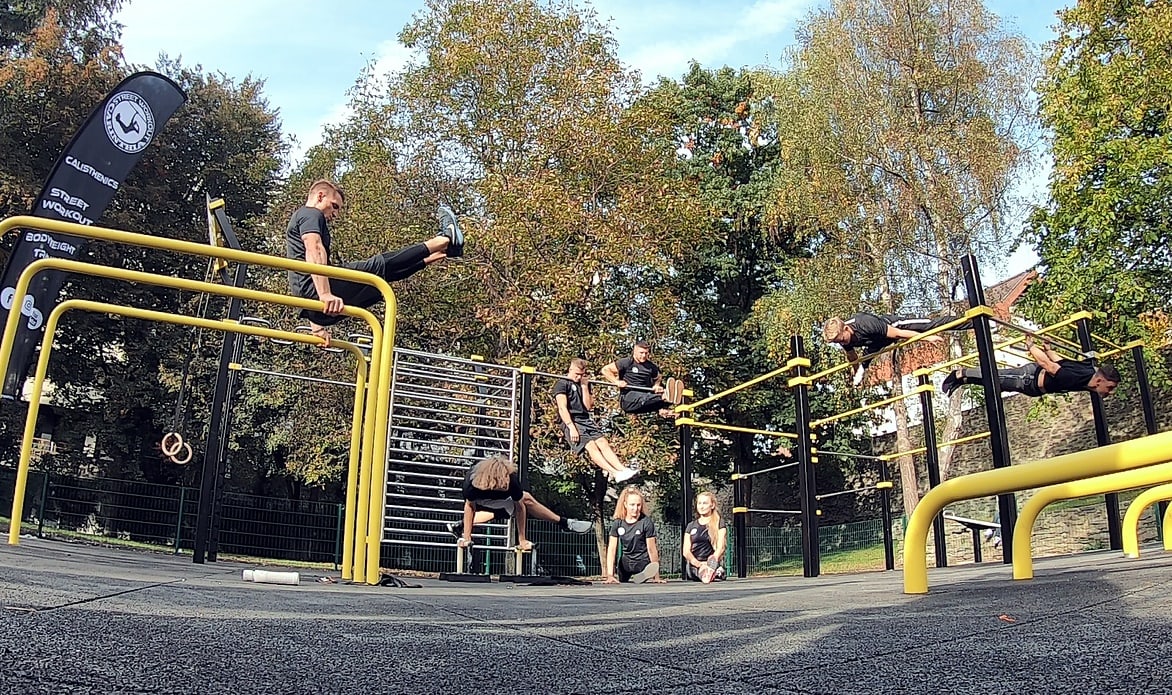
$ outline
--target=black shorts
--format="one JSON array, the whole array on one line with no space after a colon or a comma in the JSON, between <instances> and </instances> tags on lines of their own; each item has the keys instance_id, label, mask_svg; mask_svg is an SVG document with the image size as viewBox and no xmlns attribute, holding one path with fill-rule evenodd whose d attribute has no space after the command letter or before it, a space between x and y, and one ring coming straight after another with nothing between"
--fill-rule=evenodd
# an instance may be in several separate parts
<instances>
[{"instance_id":1,"label":"black shorts","mask_svg":"<svg viewBox=\"0 0 1172 695\"><path fill-rule=\"evenodd\" d=\"M579 434L579 441L573 442L570 438L569 428L563 423L560 424L564 440L575 454L581 454L585 449L588 442L603 438L605 435L592 420L579 420L575 419L573 421Z\"/></svg>"},{"instance_id":2,"label":"black shorts","mask_svg":"<svg viewBox=\"0 0 1172 695\"><path fill-rule=\"evenodd\" d=\"M639 391L626 391L620 395L620 406L625 413L632 414L640 414L656 412L661 409L673 407L671 403L664 400L661 394Z\"/></svg>"},{"instance_id":3,"label":"black shorts","mask_svg":"<svg viewBox=\"0 0 1172 695\"><path fill-rule=\"evenodd\" d=\"M644 569L650 564L650 560L649 556L644 556L637 558L633 558L629 555L625 554L618 559L616 570L616 574L620 582L624 583L629 582L631 577Z\"/></svg>"},{"instance_id":4,"label":"black shorts","mask_svg":"<svg viewBox=\"0 0 1172 695\"><path fill-rule=\"evenodd\" d=\"M341 264L339 267L371 273L381 277L388 282L406 278L425 267L424 260L429 254L426 244L420 243L405 248L399 251L380 254L361 261ZM342 299L347 306L370 308L384 299L382 293L372 285L336 278L330 278L330 291ZM309 310L301 310L300 316L318 325L327 326L335 324L342 319L342 315L329 315ZM297 295L312 299L319 298L311 276L305 275L300 288L294 288Z\"/></svg>"},{"instance_id":5,"label":"black shorts","mask_svg":"<svg viewBox=\"0 0 1172 695\"><path fill-rule=\"evenodd\" d=\"M497 500L493 499L472 501L473 511L488 511L493 512L493 521L504 521L512 518L515 514L517 502L511 498Z\"/></svg>"}]
</instances>

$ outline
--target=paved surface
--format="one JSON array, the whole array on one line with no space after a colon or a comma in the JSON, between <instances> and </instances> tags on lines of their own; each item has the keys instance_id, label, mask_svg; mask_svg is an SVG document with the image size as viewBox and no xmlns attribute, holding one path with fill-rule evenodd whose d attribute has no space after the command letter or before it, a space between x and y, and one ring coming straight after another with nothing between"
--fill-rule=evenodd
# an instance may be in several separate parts
<instances>
[{"instance_id":1,"label":"paved surface","mask_svg":"<svg viewBox=\"0 0 1172 695\"><path fill-rule=\"evenodd\" d=\"M1167 692L1172 685L1172 601L1166 587L1172 572L1172 556L1150 547L1139 561L1102 553L1040 561L1033 581L1013 582L1009 567L998 564L933 570L929 596L904 596L901 573L730 581L708 586L675 582L666 585L547 587L422 582L422 589L398 589L312 582L323 573L304 573L301 587L244 583L239 563L194 565L186 558L27 539L18 547L0 546L0 693L586 693L597 695L660 693L1108 693Z\"/></svg>"}]
</instances>

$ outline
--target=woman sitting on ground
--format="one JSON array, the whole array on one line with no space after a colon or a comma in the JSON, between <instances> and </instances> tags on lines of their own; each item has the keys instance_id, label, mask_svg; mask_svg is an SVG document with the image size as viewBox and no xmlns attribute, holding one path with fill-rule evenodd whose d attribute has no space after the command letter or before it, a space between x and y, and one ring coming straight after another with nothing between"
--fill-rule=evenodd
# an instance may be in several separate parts
<instances>
[{"instance_id":1,"label":"woman sitting on ground","mask_svg":"<svg viewBox=\"0 0 1172 695\"><path fill-rule=\"evenodd\" d=\"M716 509L716 496L711 492L705 491L698 494L695 500L696 519L687 526L683 535L683 544L682 553L687 563L684 572L684 579L709 583L714 580L723 580L726 576L725 568L720 564L726 550L727 534L727 525Z\"/></svg>"},{"instance_id":2,"label":"woman sitting on ground","mask_svg":"<svg viewBox=\"0 0 1172 695\"><path fill-rule=\"evenodd\" d=\"M604 583L611 584L623 582L642 583L647 582L664 583L659 574L659 555L654 521L649 516L644 497L638 488L631 486L623 489L618 498L610 530L604 572ZM618 549L621 544L622 554L618 558Z\"/></svg>"},{"instance_id":3,"label":"woman sitting on ground","mask_svg":"<svg viewBox=\"0 0 1172 695\"><path fill-rule=\"evenodd\" d=\"M534 546L527 538L527 518L531 516L557 523L561 529L577 533L587 533L593 528L590 522L566 518L555 513L540 503L528 492L522 490L515 463L502 457L488 457L470 467L463 482L464 510L463 521L448 524L449 531L456 536L460 547L472 546L472 532L474 524L483 524L492 521L504 521L516 516L518 547L528 550Z\"/></svg>"}]
</instances>

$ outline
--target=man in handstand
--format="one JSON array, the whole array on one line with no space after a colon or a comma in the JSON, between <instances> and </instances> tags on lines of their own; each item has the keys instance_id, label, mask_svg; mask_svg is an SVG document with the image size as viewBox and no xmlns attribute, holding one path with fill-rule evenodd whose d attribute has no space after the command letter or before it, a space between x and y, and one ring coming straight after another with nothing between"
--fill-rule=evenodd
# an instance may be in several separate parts
<instances>
[{"instance_id":1,"label":"man in handstand","mask_svg":"<svg viewBox=\"0 0 1172 695\"><path fill-rule=\"evenodd\" d=\"M1080 391L1091 391L1102 397L1110 396L1120 382L1120 375L1112 365L1100 365L1096 367L1091 360L1077 360L1065 359L1051 349L1047 342L1043 347L1038 347L1031 336L1024 343L1034 363L1011 368L997 367L1001 391L1021 393L1035 398L1048 393L1053 394ZM983 385L980 369L959 368L947 376L942 385L944 392L949 396L962 385Z\"/></svg>"},{"instance_id":2,"label":"man in handstand","mask_svg":"<svg viewBox=\"0 0 1172 695\"><path fill-rule=\"evenodd\" d=\"M330 265L331 236L328 225L340 212L345 202L345 194L335 183L319 179L310 186L305 205L297 209L290 218L286 236L288 258L323 265ZM406 278L429 265L450 257L463 256L464 238L454 213L445 206L439 206L439 233L430 239L394 252L383 253L359 262L346 263L342 267L373 273L390 282ZM309 320L314 335L324 338L328 347L330 338L329 326L339 321L344 307L349 304L367 309L383 299L381 292L375 286L319 275L288 271L292 294L324 302L323 312L302 310L300 316Z\"/></svg>"},{"instance_id":3,"label":"man in handstand","mask_svg":"<svg viewBox=\"0 0 1172 695\"><path fill-rule=\"evenodd\" d=\"M856 386L861 382L864 371L870 360L870 356L899 341L914 337L922 333L955 321L959 317L945 316L934 319L858 313L846 320L836 317L829 318L823 325L822 335L826 342L840 345L845 351L848 361L855 363L862 361L855 375L854 382ZM924 339L931 343L943 343L943 337L937 334ZM963 323L949 330L966 330L971 327L969 323ZM857 348L864 349L860 359Z\"/></svg>"}]
</instances>

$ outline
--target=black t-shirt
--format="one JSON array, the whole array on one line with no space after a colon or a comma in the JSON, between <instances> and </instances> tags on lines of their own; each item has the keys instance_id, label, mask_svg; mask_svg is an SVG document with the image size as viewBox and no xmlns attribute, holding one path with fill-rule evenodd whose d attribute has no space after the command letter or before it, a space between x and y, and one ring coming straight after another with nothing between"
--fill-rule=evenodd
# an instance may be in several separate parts
<instances>
[{"instance_id":1,"label":"black t-shirt","mask_svg":"<svg viewBox=\"0 0 1172 695\"><path fill-rule=\"evenodd\" d=\"M568 410L573 420L579 420L588 419L590 415L585 406L583 401L581 384L577 383L565 378L561 378L556 382L551 390L551 394L554 398L556 403L556 395L561 394L566 396Z\"/></svg>"},{"instance_id":2,"label":"black t-shirt","mask_svg":"<svg viewBox=\"0 0 1172 695\"><path fill-rule=\"evenodd\" d=\"M656 530L654 522L651 518L644 515L632 523L628 523L623 519L614 519L608 535L612 538L617 538L624 557L628 558L628 563L645 563L650 561L647 539L656 537Z\"/></svg>"},{"instance_id":3,"label":"black t-shirt","mask_svg":"<svg viewBox=\"0 0 1172 695\"><path fill-rule=\"evenodd\" d=\"M660 375L660 370L658 366L649 360L639 363L635 361L633 357L628 356L620 359L615 362L619 378L628 382L629 385L649 389L654 386Z\"/></svg>"},{"instance_id":4,"label":"black t-shirt","mask_svg":"<svg viewBox=\"0 0 1172 695\"><path fill-rule=\"evenodd\" d=\"M323 212L316 208L302 206L293 213L288 224L286 237L288 258L302 261L306 260L306 251L302 235L315 232L321 236L322 242L328 256L331 244L331 236ZM301 295L313 286L309 275L294 271L288 271L291 293Z\"/></svg>"},{"instance_id":5,"label":"black t-shirt","mask_svg":"<svg viewBox=\"0 0 1172 695\"><path fill-rule=\"evenodd\" d=\"M887 336L888 327L892 324L890 318L867 313L859 313L846 320L845 324L853 329L852 339L842 347L849 349L864 348L867 353L876 352L893 344L896 340Z\"/></svg>"},{"instance_id":6,"label":"black t-shirt","mask_svg":"<svg viewBox=\"0 0 1172 695\"><path fill-rule=\"evenodd\" d=\"M1044 390L1048 393L1062 393L1076 391L1088 390L1088 383L1095 373L1096 367L1089 361L1083 361L1063 359L1058 361L1060 369L1054 374L1047 373L1043 379Z\"/></svg>"},{"instance_id":7,"label":"black t-shirt","mask_svg":"<svg viewBox=\"0 0 1172 695\"><path fill-rule=\"evenodd\" d=\"M713 540L710 536L708 527L697 520L694 520L686 527L685 532L691 539L691 553L698 560L705 560L712 556L714 552ZM718 523L718 529L727 529L727 524L723 516Z\"/></svg>"},{"instance_id":8,"label":"black t-shirt","mask_svg":"<svg viewBox=\"0 0 1172 695\"><path fill-rule=\"evenodd\" d=\"M509 488L505 490L484 490L474 487L472 480L475 466L471 466L466 473L463 483L463 495L465 500L472 501L512 499L519 502L522 498L523 492L518 476L515 472L509 475Z\"/></svg>"}]
</instances>

